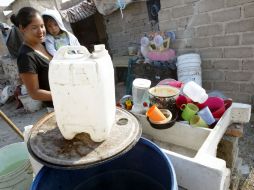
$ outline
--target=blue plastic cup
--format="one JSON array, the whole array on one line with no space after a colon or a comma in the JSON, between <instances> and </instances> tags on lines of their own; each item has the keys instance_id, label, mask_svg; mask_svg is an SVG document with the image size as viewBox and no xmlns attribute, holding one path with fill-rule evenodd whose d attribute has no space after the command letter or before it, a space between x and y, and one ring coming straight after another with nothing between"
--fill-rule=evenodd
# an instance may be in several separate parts
<instances>
[{"instance_id":1,"label":"blue plastic cup","mask_svg":"<svg viewBox=\"0 0 254 190\"><path fill-rule=\"evenodd\" d=\"M206 107L199 111L198 114L205 122L209 125L213 124L215 121L215 119L212 114L209 108L208 107L207 105Z\"/></svg>"}]
</instances>

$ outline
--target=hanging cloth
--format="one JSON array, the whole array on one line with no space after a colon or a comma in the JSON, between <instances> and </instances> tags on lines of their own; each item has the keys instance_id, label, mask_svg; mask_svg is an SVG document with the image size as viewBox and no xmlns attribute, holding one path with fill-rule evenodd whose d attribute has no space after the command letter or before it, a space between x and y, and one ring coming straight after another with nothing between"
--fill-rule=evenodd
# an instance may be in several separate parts
<instances>
[{"instance_id":1,"label":"hanging cloth","mask_svg":"<svg viewBox=\"0 0 254 190\"><path fill-rule=\"evenodd\" d=\"M97 10L94 2L90 0L84 0L78 4L71 7L67 9L63 10L60 9L59 11L65 20L66 20L71 23L74 23L84 19L96 13Z\"/></svg>"},{"instance_id":2,"label":"hanging cloth","mask_svg":"<svg viewBox=\"0 0 254 190\"><path fill-rule=\"evenodd\" d=\"M97 8L98 12L102 14L103 15L108 15L117 10L118 9L120 9L121 12L125 7L127 5L132 2L138 2L135 0L93 0Z\"/></svg>"}]
</instances>

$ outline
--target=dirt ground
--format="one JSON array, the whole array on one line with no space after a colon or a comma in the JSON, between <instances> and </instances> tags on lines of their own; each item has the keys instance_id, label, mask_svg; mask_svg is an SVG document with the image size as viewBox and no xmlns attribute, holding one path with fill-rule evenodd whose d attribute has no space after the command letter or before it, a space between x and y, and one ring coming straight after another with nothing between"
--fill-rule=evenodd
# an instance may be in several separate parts
<instances>
[{"instance_id":1,"label":"dirt ground","mask_svg":"<svg viewBox=\"0 0 254 190\"><path fill-rule=\"evenodd\" d=\"M254 186L246 188L246 187L240 188L244 183L246 178L248 178L249 174L254 167L254 129L253 125L254 121L254 117L252 116L251 122L245 125L244 132L244 137L240 138L239 145L239 155L243 160L243 170L244 174L241 180L241 185L238 190L253 190ZM16 103L13 101L1 106L0 105L0 110L4 112L18 128L22 131L24 130L24 126L31 125L35 123L44 115L47 113L46 107L36 112L32 113L27 113L23 108L19 109L16 109ZM11 143L22 141L19 137L6 123L3 119L0 119L0 148ZM120 83L118 87L119 92L116 97L118 100L124 93L124 87ZM254 175L249 177L253 178Z\"/></svg>"}]
</instances>

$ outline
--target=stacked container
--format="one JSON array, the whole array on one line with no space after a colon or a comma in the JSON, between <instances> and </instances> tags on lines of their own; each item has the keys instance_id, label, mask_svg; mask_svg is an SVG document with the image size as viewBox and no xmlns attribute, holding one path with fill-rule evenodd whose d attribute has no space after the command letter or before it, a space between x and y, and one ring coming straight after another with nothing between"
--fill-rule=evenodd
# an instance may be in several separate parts
<instances>
[{"instance_id":1,"label":"stacked container","mask_svg":"<svg viewBox=\"0 0 254 190\"><path fill-rule=\"evenodd\" d=\"M202 86L202 82L201 75L202 77L201 66L201 59L199 54L189 53L191 54L186 54L182 55L177 58L177 64L176 62L177 68L177 72L178 80L184 83L186 83L190 81L193 81Z\"/></svg>"}]
</instances>

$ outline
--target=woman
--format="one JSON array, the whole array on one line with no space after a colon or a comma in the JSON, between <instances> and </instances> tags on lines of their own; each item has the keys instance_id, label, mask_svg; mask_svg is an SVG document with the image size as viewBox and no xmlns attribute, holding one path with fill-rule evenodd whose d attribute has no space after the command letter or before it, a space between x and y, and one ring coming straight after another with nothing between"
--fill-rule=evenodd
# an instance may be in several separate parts
<instances>
[{"instance_id":1,"label":"woman","mask_svg":"<svg viewBox=\"0 0 254 190\"><path fill-rule=\"evenodd\" d=\"M48 75L49 63L52 57L47 51L45 47L43 42L45 37L46 31L44 25L43 20L39 12L35 9L31 7L25 7L21 8L16 16L16 21L22 34L23 34L24 42L19 51L19 54L17 60L18 68L21 78L27 89L30 96L34 99L43 101L48 107L53 107L52 100L49 84Z\"/></svg>"}]
</instances>

